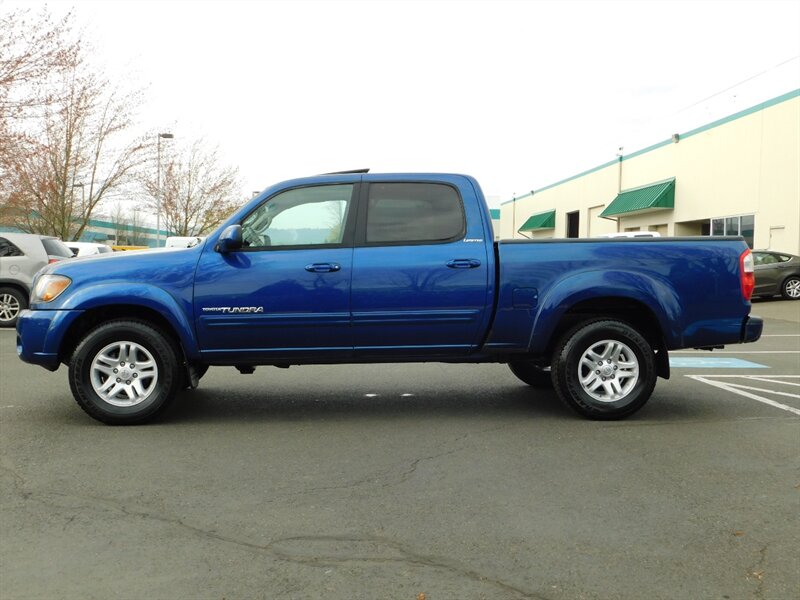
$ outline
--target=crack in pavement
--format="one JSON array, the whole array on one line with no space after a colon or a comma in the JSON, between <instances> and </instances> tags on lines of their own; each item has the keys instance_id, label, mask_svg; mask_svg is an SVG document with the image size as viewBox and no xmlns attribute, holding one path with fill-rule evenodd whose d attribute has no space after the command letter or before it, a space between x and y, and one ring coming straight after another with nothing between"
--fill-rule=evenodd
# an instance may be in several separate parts
<instances>
[{"instance_id":1,"label":"crack in pavement","mask_svg":"<svg viewBox=\"0 0 800 600\"><path fill-rule=\"evenodd\" d=\"M759 551L759 561L752 567L748 570L747 579L755 578L757 582L757 586L753 596L756 598L763 598L764 596L765 572L764 574L763 566L766 560L766 554L769 544L765 544Z\"/></svg>"},{"instance_id":2,"label":"crack in pavement","mask_svg":"<svg viewBox=\"0 0 800 600\"><path fill-rule=\"evenodd\" d=\"M171 517L131 508L113 499L100 497L56 492L25 492L26 499L36 501L52 508L65 509L53 498L76 499L91 504L78 507L70 506L72 510L79 508L90 510L100 508L111 511L120 512L127 516L146 519L182 528L201 537L233 545L261 553L267 553L276 559L299 564L318 567L352 563L385 564L398 563L444 570L473 581L490 585L528 600L548 600L547 598L519 588L495 578L482 575L476 571L443 558L418 553L400 542L378 537L354 537L329 535L309 536L294 536L279 538L262 545L192 525L176 517ZM372 556L332 552L325 556L300 552L292 552L290 548L280 548L295 542L308 545L315 542L351 544L370 544L394 551L391 556Z\"/></svg>"},{"instance_id":3,"label":"crack in pavement","mask_svg":"<svg viewBox=\"0 0 800 600\"><path fill-rule=\"evenodd\" d=\"M52 508L63 509L67 508L93 510L101 509L121 513L129 517L142 518L182 528L200 537L234 545L261 553L266 553L279 560L312 566L326 566L351 563L384 564L399 563L443 570L479 583L490 585L521 598L533 600L548 600L543 596L523 590L499 579L482 575L478 572L441 557L418 553L408 546L396 541L379 537L317 536L299 536L279 538L265 544L259 544L192 525L181 519L134 508L112 498L53 491L26 491L27 481L4 460L1 469L12 476L15 490L26 500L38 502ZM377 555L363 555L358 552L338 552L336 547L327 556L291 550L298 542L302 547L320 543L331 545L348 545L377 547ZM441 453L414 459L400 475L397 481L384 483L382 487L400 484L410 479L422 463L456 453L464 448L452 448ZM314 488L289 496L293 496L331 489L342 489L373 483L376 478L372 477L359 480L345 486L333 486L325 488ZM447 445L457 444L470 436L509 427L506 425L467 433L449 441ZM60 499L75 500L88 504L66 507ZM66 525L74 519L74 514Z\"/></svg>"},{"instance_id":4,"label":"crack in pavement","mask_svg":"<svg viewBox=\"0 0 800 600\"><path fill-rule=\"evenodd\" d=\"M380 480L397 478L393 481L388 481L380 485L381 488L386 488L407 482L413 475L422 462L430 461L457 453L464 449L462 447L448 450L440 453L414 459L402 473L396 474L396 467L387 468L370 475L342 485L324 486L314 487L282 494L278 491L278 496L263 502L269 504L320 492L351 489L365 485L378 485ZM458 443L474 435L510 428L513 424L505 424L497 427L485 428L465 433L442 444L448 446Z\"/></svg>"}]
</instances>

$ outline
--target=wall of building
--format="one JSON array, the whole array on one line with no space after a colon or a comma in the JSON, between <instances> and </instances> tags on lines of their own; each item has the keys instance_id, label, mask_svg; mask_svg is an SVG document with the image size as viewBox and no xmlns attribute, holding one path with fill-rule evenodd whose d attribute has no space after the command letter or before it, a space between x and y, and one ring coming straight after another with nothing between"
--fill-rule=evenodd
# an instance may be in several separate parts
<instances>
[{"instance_id":1,"label":"wall of building","mask_svg":"<svg viewBox=\"0 0 800 600\"><path fill-rule=\"evenodd\" d=\"M800 254L800 89L684 134L676 140L667 140L563 181L502 204L500 229L501 237L562 238L567 236L567 213L579 211L579 237L591 237L616 231L643 230L659 231L663 235L699 235L709 228L711 219L754 215L754 247L765 248ZM676 180L674 209L649 212L620 218L618 222L599 218L600 213L620 192L672 178ZM531 215L553 209L557 211L555 228L522 235L516 231Z\"/></svg>"}]
</instances>

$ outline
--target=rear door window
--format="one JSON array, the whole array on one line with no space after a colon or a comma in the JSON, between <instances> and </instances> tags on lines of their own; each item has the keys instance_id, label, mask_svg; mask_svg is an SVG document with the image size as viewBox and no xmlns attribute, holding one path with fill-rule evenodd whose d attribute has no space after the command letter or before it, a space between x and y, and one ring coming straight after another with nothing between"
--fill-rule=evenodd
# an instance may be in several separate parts
<instances>
[{"instance_id":1,"label":"rear door window","mask_svg":"<svg viewBox=\"0 0 800 600\"><path fill-rule=\"evenodd\" d=\"M72 257L74 253L60 240L53 238L42 238L42 242L46 253L50 256L65 257Z\"/></svg>"},{"instance_id":2,"label":"rear door window","mask_svg":"<svg viewBox=\"0 0 800 600\"><path fill-rule=\"evenodd\" d=\"M439 243L453 241L464 236L466 223L463 205L458 192L449 185L433 183L370 183L366 220L366 244Z\"/></svg>"}]
</instances>

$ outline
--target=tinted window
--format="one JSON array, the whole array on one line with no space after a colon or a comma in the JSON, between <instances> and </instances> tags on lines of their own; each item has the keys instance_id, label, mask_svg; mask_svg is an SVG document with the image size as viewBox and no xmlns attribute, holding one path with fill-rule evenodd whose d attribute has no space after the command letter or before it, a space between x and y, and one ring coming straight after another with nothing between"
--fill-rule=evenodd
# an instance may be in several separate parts
<instances>
[{"instance_id":1,"label":"tinted window","mask_svg":"<svg viewBox=\"0 0 800 600\"><path fill-rule=\"evenodd\" d=\"M42 238L42 241L46 254L50 256L67 257L72 257L74 253L60 240L53 238Z\"/></svg>"},{"instance_id":2,"label":"tinted window","mask_svg":"<svg viewBox=\"0 0 800 600\"><path fill-rule=\"evenodd\" d=\"M780 261L779 260L778 257L774 255L765 253L754 253L754 263L757 265L763 265L774 264Z\"/></svg>"},{"instance_id":3,"label":"tinted window","mask_svg":"<svg viewBox=\"0 0 800 600\"><path fill-rule=\"evenodd\" d=\"M341 244L350 207L353 184L344 184L293 189L279 194L271 198L246 217L242 224L243 246L253 248L264 248L272 246L300 246L330 244Z\"/></svg>"},{"instance_id":4,"label":"tinted window","mask_svg":"<svg viewBox=\"0 0 800 600\"><path fill-rule=\"evenodd\" d=\"M430 242L445 241L462 237L465 232L465 217L461 201L455 189L445 184L414 183L372 183L369 188L369 196L367 214L366 243Z\"/></svg>"},{"instance_id":5,"label":"tinted window","mask_svg":"<svg viewBox=\"0 0 800 600\"><path fill-rule=\"evenodd\" d=\"M8 257L23 256L22 251L15 245L6 239L1 237L0 238L0 257Z\"/></svg>"}]
</instances>

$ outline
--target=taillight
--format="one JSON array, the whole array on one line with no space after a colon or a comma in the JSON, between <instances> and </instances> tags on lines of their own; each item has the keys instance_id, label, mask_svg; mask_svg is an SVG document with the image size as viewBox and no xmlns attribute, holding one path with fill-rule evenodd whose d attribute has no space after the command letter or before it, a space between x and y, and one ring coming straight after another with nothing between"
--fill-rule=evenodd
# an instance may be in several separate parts
<instances>
[{"instance_id":1,"label":"taillight","mask_svg":"<svg viewBox=\"0 0 800 600\"><path fill-rule=\"evenodd\" d=\"M754 258L749 248L741 254L739 261L740 269L740 277L742 294L745 300L750 301L755 287Z\"/></svg>"},{"instance_id":2,"label":"taillight","mask_svg":"<svg viewBox=\"0 0 800 600\"><path fill-rule=\"evenodd\" d=\"M48 263L48 264L52 264L54 263L59 262L60 259L54 258L49 258Z\"/></svg>"}]
</instances>

